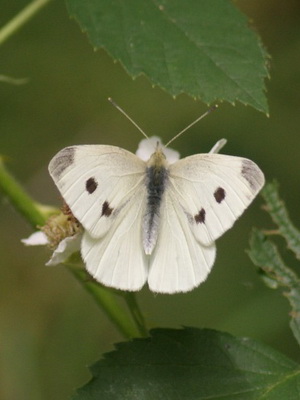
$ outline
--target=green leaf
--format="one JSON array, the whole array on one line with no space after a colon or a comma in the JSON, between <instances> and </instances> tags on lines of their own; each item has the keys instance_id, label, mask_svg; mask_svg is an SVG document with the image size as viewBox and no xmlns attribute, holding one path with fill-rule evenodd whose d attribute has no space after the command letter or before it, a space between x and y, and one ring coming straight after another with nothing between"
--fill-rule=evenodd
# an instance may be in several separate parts
<instances>
[{"instance_id":1,"label":"green leaf","mask_svg":"<svg viewBox=\"0 0 300 400\"><path fill-rule=\"evenodd\" d=\"M278 225L279 232L285 239L289 248L293 251L298 259L300 259L300 232L292 223L290 219L286 208L284 202L280 199L278 191L278 182L273 182L271 183L267 183L261 193L266 203L266 209L270 215L275 224Z\"/></svg>"},{"instance_id":2,"label":"green leaf","mask_svg":"<svg viewBox=\"0 0 300 400\"><path fill-rule=\"evenodd\" d=\"M96 399L107 400L169 400L174 399L197 400L212 399L245 400L267 400L284 399L295 400L300 398L300 366L274 350L253 340L245 338L236 338L228 334L206 329L186 328L182 330L164 329L156 329L151 331L151 338L137 339L116 345L117 350L107 354L91 368L93 379L76 393L72 400L92 400Z\"/></svg>"},{"instance_id":3,"label":"green leaf","mask_svg":"<svg viewBox=\"0 0 300 400\"><path fill-rule=\"evenodd\" d=\"M225 100L232 103L239 101L267 113L267 104L264 92L264 79L268 76L267 65L267 55L256 33L248 27L248 19L227 0L190 0L186 3L181 0L129 0L125 1L107 0L66 0L70 15L78 21L82 30L87 33L90 41L95 49L105 48L115 60L119 61L133 78L145 73L153 85L158 85L174 96L182 93L186 93L209 104L217 100Z\"/></svg>"},{"instance_id":4,"label":"green leaf","mask_svg":"<svg viewBox=\"0 0 300 400\"><path fill-rule=\"evenodd\" d=\"M285 290L284 294L291 306L292 310L290 314L291 316L290 326L295 337L300 345L300 280L296 274L288 267L284 263L274 243L267 239L266 236L260 231L254 228L250 240L250 249L248 253L254 264L259 267L265 278L265 283L272 288L284 288Z\"/></svg>"}]
</instances>

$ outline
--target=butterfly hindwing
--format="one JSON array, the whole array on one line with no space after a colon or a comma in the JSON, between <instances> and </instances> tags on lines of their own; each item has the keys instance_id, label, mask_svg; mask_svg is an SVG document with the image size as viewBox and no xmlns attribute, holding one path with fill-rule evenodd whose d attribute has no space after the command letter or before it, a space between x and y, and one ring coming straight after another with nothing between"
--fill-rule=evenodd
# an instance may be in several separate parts
<instances>
[{"instance_id":1,"label":"butterfly hindwing","mask_svg":"<svg viewBox=\"0 0 300 400\"><path fill-rule=\"evenodd\" d=\"M106 234L114 220L121 210L142 185L144 177L145 167L145 163L133 154L123 149L114 146L98 145L83 145L68 147L60 151L51 161L49 165L49 171L64 199L74 215L92 238L100 238Z\"/></svg>"},{"instance_id":2,"label":"butterfly hindwing","mask_svg":"<svg viewBox=\"0 0 300 400\"><path fill-rule=\"evenodd\" d=\"M147 280L148 272L148 259L141 244L142 238L142 226L141 222L143 218L146 192L145 192L143 185L128 202L116 217L109 230L103 238L99 239L92 238L87 231L84 234L81 247L82 257L90 274L98 281L107 286L119 289L133 291L140 290Z\"/></svg>"},{"instance_id":3,"label":"butterfly hindwing","mask_svg":"<svg viewBox=\"0 0 300 400\"><path fill-rule=\"evenodd\" d=\"M151 255L148 282L150 290L161 293L166 293L185 292L191 290L205 280L211 269L215 259L216 249L214 243L206 246L197 241L190 228L188 220L173 192L167 191L161 206L161 215L159 233L156 245Z\"/></svg>"},{"instance_id":4,"label":"butterfly hindwing","mask_svg":"<svg viewBox=\"0 0 300 400\"><path fill-rule=\"evenodd\" d=\"M190 228L199 242L205 245L209 245L212 243L234 224L236 220L248 206L262 187L264 183L264 178L263 174L256 164L247 159L231 156L215 154L201 154L185 158L170 166L169 173L170 180L169 191L173 193L173 198L176 199L189 222Z\"/></svg>"}]
</instances>

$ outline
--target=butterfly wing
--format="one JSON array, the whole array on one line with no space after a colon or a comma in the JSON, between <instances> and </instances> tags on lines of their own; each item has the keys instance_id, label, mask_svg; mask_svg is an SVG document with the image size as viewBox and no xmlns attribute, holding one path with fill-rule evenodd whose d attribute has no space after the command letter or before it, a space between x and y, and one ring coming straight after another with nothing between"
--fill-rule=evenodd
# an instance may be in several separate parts
<instances>
[{"instance_id":1,"label":"butterfly wing","mask_svg":"<svg viewBox=\"0 0 300 400\"><path fill-rule=\"evenodd\" d=\"M264 184L264 176L262 172L256 164L250 160L238 157L216 154L201 154L185 158L170 166L169 171L170 183L169 188L189 222L190 228L199 242L205 245L209 245L212 243L234 224L236 220L251 203Z\"/></svg>"},{"instance_id":2,"label":"butterfly wing","mask_svg":"<svg viewBox=\"0 0 300 400\"><path fill-rule=\"evenodd\" d=\"M107 286L123 290L136 291L141 289L147 279L148 273L148 259L142 246L142 221L144 212L146 192L142 186L127 203L120 213L115 219L106 235L100 239L96 239L91 237L88 232L84 232L81 248L82 257L90 274L98 281Z\"/></svg>"},{"instance_id":3,"label":"butterfly wing","mask_svg":"<svg viewBox=\"0 0 300 400\"><path fill-rule=\"evenodd\" d=\"M161 205L161 215L159 233L157 242L150 259L148 283L150 290L160 293L188 292L205 280L213 265L215 259L216 249L214 243L205 246L197 241L190 227L188 219L181 208L175 192L167 190Z\"/></svg>"},{"instance_id":4,"label":"butterfly wing","mask_svg":"<svg viewBox=\"0 0 300 400\"><path fill-rule=\"evenodd\" d=\"M62 150L52 159L49 165L49 171L55 183L72 212L92 238L99 238L106 234L114 220L129 200L142 185L144 177L145 167L145 163L133 154L123 149L114 146L98 145L84 145L68 147Z\"/></svg>"},{"instance_id":5,"label":"butterfly wing","mask_svg":"<svg viewBox=\"0 0 300 400\"><path fill-rule=\"evenodd\" d=\"M72 212L85 229L81 245L81 253L87 269L94 277L98 281L105 285L124 290L139 290L146 281L148 272L147 260L142 245L142 220L144 211L146 192L144 183L145 163L133 154L123 149L113 146L95 145L84 145L65 148L52 159L49 165L50 174Z\"/></svg>"},{"instance_id":6,"label":"butterfly wing","mask_svg":"<svg viewBox=\"0 0 300 400\"><path fill-rule=\"evenodd\" d=\"M205 280L211 269L215 259L216 250L214 241L229 229L255 197L264 184L264 178L263 174L256 164L249 160L237 157L215 154L202 154L185 158L169 166L169 179L160 212L161 217L158 239L150 260L148 284L151 290L157 292L166 293L185 292L191 290Z\"/></svg>"}]
</instances>

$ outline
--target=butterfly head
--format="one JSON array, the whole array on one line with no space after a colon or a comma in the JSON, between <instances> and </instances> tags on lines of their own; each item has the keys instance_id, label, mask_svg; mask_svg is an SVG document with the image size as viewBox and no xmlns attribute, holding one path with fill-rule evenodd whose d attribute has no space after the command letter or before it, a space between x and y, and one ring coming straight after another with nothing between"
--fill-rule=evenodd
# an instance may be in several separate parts
<instances>
[{"instance_id":1,"label":"butterfly head","mask_svg":"<svg viewBox=\"0 0 300 400\"><path fill-rule=\"evenodd\" d=\"M158 140L155 150L150 157L150 158L147 164L150 166L160 169L162 167L166 167L168 164L168 162L162 146L160 142Z\"/></svg>"},{"instance_id":2,"label":"butterfly head","mask_svg":"<svg viewBox=\"0 0 300 400\"><path fill-rule=\"evenodd\" d=\"M162 143L160 137L154 136L147 139L143 139L139 144L138 148L135 154L144 161L149 163L152 158L152 163L155 163L155 160L159 160L161 159L166 161L169 165L179 160L180 156L178 152L170 148L166 148Z\"/></svg>"}]
</instances>

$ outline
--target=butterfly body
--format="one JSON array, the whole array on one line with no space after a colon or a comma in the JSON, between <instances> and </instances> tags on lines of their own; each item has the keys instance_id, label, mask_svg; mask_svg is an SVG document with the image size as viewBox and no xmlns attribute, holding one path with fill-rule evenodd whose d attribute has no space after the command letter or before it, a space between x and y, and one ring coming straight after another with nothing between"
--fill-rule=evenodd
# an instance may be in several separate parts
<instances>
[{"instance_id":1,"label":"butterfly body","mask_svg":"<svg viewBox=\"0 0 300 400\"><path fill-rule=\"evenodd\" d=\"M156 243L159 228L160 210L166 186L168 182L168 166L165 155L158 146L156 150L151 156L147 163L146 172L146 179L145 184L147 192L147 205L145 210L145 214L143 219L144 223L143 236L143 244L145 252L148 256L151 254Z\"/></svg>"},{"instance_id":2,"label":"butterfly body","mask_svg":"<svg viewBox=\"0 0 300 400\"><path fill-rule=\"evenodd\" d=\"M135 291L140 289L147 280L151 291L164 293L187 292L205 280L213 265L216 253L215 240L228 230L251 202L264 184L264 176L256 164L244 158L209 153L190 156L175 162L170 162L166 157L167 151L157 142L151 153L143 160L128 151L114 146L98 145L73 146L62 150L51 160L49 167L50 174L72 212L85 229L80 250L87 269L100 283L119 289Z\"/></svg>"}]
</instances>

